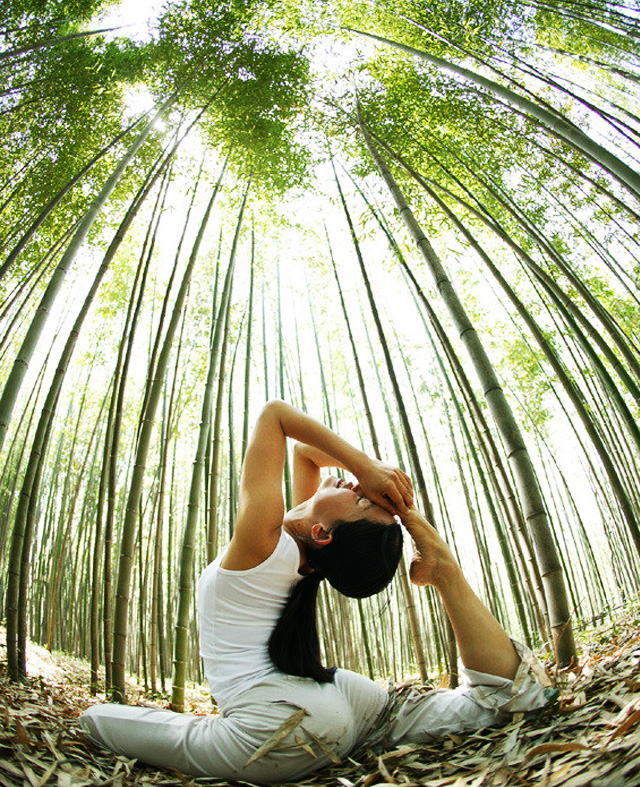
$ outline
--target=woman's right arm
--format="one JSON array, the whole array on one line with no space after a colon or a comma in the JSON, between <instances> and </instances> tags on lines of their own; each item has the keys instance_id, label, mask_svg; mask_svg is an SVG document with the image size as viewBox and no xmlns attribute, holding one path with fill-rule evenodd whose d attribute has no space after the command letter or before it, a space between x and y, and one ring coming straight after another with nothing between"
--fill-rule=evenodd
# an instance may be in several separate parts
<instances>
[{"instance_id":1,"label":"woman's right arm","mask_svg":"<svg viewBox=\"0 0 640 787\"><path fill-rule=\"evenodd\" d=\"M223 568L233 570L245 570L258 565L272 553L278 541L284 514L284 501L282 491L282 481L286 450L286 436L281 427L279 416L280 402L268 402L263 408L252 431L242 465L237 515L234 525L234 534L222 563Z\"/></svg>"}]
</instances>

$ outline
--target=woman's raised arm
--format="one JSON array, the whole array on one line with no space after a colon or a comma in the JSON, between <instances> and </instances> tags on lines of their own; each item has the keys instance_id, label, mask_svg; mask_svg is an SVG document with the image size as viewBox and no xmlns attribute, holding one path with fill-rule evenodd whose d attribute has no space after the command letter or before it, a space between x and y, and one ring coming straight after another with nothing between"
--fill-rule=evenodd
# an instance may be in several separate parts
<instances>
[{"instance_id":1,"label":"woman's raised arm","mask_svg":"<svg viewBox=\"0 0 640 787\"><path fill-rule=\"evenodd\" d=\"M270 555L278 541L284 515L284 502L282 492L282 480L286 451L286 438L290 437L335 459L336 466L343 467L356 476L365 496L393 513L402 512L412 501L412 491L410 479L398 469L372 459L316 420L285 402L274 400L267 403L259 416L249 442L243 465L240 485L238 515L236 519L233 538L223 564L226 569L243 570L257 565Z\"/></svg>"}]
</instances>

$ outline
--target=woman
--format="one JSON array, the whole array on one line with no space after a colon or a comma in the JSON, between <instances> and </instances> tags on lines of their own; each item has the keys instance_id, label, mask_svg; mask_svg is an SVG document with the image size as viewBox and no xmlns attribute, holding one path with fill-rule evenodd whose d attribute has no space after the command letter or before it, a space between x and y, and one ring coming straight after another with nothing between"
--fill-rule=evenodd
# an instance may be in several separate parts
<instances>
[{"instance_id":1,"label":"woman","mask_svg":"<svg viewBox=\"0 0 640 787\"><path fill-rule=\"evenodd\" d=\"M370 458L318 422L282 401L268 402L258 419L244 459L234 534L227 550L202 573L198 590L201 651L211 689L222 715L199 717L152 709L111 705L93 706L80 719L89 736L115 751L157 766L174 768L189 774L265 783L291 781L347 755L359 745L384 736L392 745L423 742L431 736L474 729L508 719L509 714L544 707L544 673L527 650L511 640L469 587L446 544L413 506L412 481L400 470ZM343 594L361 598L378 592L391 581L402 551L402 532L395 515L399 515L417 547L410 574L413 583L434 586L441 595L456 636L463 665L464 688L412 694L395 702L381 687L358 674L342 669L327 669L321 664L315 618L315 602L319 584L324 577ZM287 437L294 439L293 508L286 513L281 489ZM330 477L320 483L321 467L341 467L355 476L357 484Z\"/></svg>"}]
</instances>

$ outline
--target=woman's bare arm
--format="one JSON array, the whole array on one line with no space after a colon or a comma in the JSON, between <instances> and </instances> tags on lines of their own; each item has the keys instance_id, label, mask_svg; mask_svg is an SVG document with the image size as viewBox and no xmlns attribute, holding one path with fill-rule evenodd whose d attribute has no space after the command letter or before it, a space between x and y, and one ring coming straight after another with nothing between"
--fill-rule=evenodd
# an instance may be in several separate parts
<instances>
[{"instance_id":1,"label":"woman's bare arm","mask_svg":"<svg viewBox=\"0 0 640 787\"><path fill-rule=\"evenodd\" d=\"M330 457L333 465L344 468L357 477L365 495L391 512L406 511L412 500L411 482L402 471L372 459L316 420L285 402L274 400L265 405L253 430L243 464L240 486L238 515L236 519L233 538L222 566L234 570L243 570L257 565L269 556L277 544L284 515L284 503L282 493L282 479L286 450L286 438L290 437Z\"/></svg>"},{"instance_id":2,"label":"woman's bare arm","mask_svg":"<svg viewBox=\"0 0 640 787\"><path fill-rule=\"evenodd\" d=\"M321 450L297 441L294 446L293 458L292 501L294 506L308 500L317 490L320 483L320 469L326 467L347 469L338 460Z\"/></svg>"}]
</instances>

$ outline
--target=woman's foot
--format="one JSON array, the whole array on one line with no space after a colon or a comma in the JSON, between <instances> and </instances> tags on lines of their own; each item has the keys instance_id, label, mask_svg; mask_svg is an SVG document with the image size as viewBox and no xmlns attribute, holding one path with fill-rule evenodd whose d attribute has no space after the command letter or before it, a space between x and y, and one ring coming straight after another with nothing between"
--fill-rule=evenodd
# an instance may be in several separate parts
<instances>
[{"instance_id":1,"label":"woman's foot","mask_svg":"<svg viewBox=\"0 0 640 787\"><path fill-rule=\"evenodd\" d=\"M434 528L414 506L406 516L401 519L413 539L416 549L416 553L411 562L409 575L412 582L419 586L432 585L437 587L447 582L456 574L460 572L459 567L447 545L442 539Z\"/></svg>"}]
</instances>

